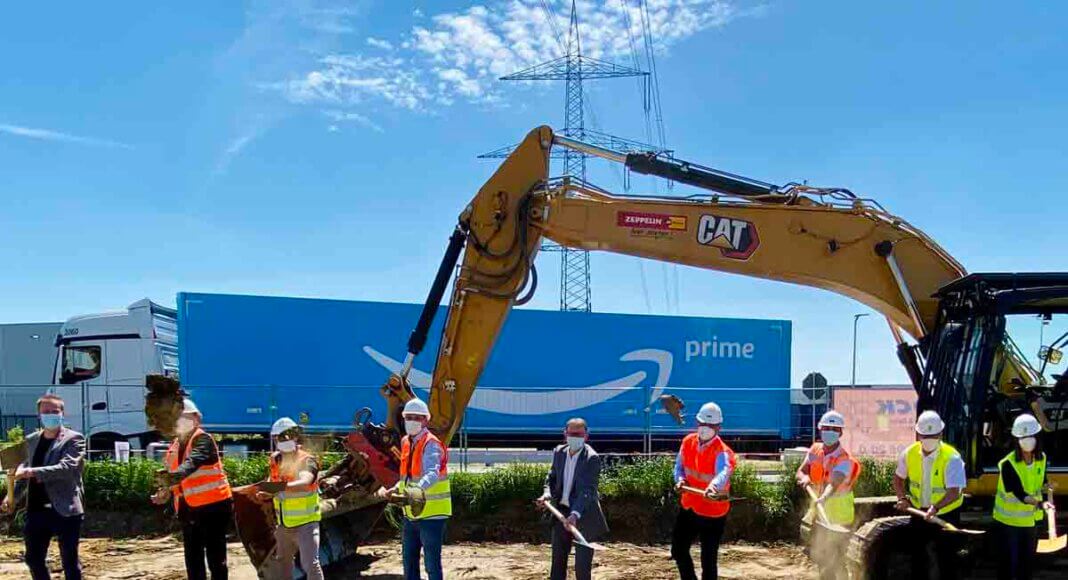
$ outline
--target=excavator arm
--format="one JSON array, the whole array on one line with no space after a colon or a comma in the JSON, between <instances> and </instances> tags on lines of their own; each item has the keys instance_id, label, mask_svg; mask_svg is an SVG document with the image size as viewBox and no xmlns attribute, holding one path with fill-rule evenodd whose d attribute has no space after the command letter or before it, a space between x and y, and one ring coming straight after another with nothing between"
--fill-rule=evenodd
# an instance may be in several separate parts
<instances>
[{"instance_id":1,"label":"excavator arm","mask_svg":"<svg viewBox=\"0 0 1068 580\"><path fill-rule=\"evenodd\" d=\"M448 304L448 312L431 384L431 428L446 442L455 432L510 309L532 293L536 284L535 256L544 237L568 247L617 253L826 289L855 299L884 314L905 353L903 331L919 341L934 325L938 307L935 291L965 274L963 267L918 228L843 189L825 189L796 184L777 186L678 161L644 154L621 155L557 135L545 126L534 129L489 179L463 211L412 339L404 369L382 389L390 403L389 424L398 425L401 405L413 395L405 380L412 361L425 343L427 330L462 251L460 267ZM676 198L618 196L576 180L549 180L549 152L557 145L625 164L629 170L664 177L708 190L712 195Z\"/></svg>"}]
</instances>

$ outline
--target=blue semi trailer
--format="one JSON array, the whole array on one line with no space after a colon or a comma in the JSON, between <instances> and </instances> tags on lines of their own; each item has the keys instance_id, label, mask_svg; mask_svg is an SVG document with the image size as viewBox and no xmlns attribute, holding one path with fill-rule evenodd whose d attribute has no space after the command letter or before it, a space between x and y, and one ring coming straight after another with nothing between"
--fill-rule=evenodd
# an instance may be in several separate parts
<instances>
[{"instance_id":1,"label":"blue semi trailer","mask_svg":"<svg viewBox=\"0 0 1068 580\"><path fill-rule=\"evenodd\" d=\"M725 433L739 438L790 439L794 435L790 417L790 371L791 325L789 321L680 317L518 310L511 313L464 418L463 432L477 438L517 438L558 435L567 417L585 416L595 434L635 438L648 431L667 436L692 428L690 424L678 426L655 402L661 394L675 394L685 401L690 414L704 401L716 400L726 412ZM423 306L412 304L191 293L180 293L177 306L179 368L183 386L192 393L212 430L232 432L264 432L280 416L299 418L310 432L342 432L350 428L355 412L368 406L377 422L385 419L385 402L378 389L404 358L407 336ZM426 397L445 311L438 313L429 345L416 360L410 378L419 396Z\"/></svg>"}]
</instances>

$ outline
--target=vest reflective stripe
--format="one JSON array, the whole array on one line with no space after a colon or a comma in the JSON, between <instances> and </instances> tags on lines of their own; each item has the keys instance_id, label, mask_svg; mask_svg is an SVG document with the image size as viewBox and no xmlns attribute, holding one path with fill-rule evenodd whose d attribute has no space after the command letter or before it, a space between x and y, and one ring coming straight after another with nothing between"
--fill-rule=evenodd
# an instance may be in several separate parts
<instances>
[{"instance_id":1,"label":"vest reflective stripe","mask_svg":"<svg viewBox=\"0 0 1068 580\"><path fill-rule=\"evenodd\" d=\"M1041 520L1043 512L1037 506L1033 506L1018 500L1016 496L1005 489L1004 482L1000 476L1000 472L1006 462L1014 469L1027 495L1040 495L1043 481L1045 476L1046 458L1035 459L1030 470L1025 463L1016 461L1014 451L999 462L999 478L993 513L994 520L1004 524L1015 527L1033 527L1037 521Z\"/></svg>"},{"instance_id":2,"label":"vest reflective stripe","mask_svg":"<svg viewBox=\"0 0 1068 580\"><path fill-rule=\"evenodd\" d=\"M174 509L178 511L183 497L188 506L195 508L232 498L232 492L220 459L213 464L202 466L185 478L178 484L171 487ZM176 438L169 447L164 457L164 461L170 473L178 473L181 464L178 460L179 442ZM192 449L194 441L200 436L206 433L197 428L187 441L183 457L188 457ZM209 439L215 447L214 439ZM218 457L218 450L216 446L216 454Z\"/></svg>"},{"instance_id":3,"label":"vest reflective stripe","mask_svg":"<svg viewBox=\"0 0 1068 580\"><path fill-rule=\"evenodd\" d=\"M824 505L828 517L832 523L843 525L851 524L855 518L853 489L861 471L861 465L842 447L835 453L827 470L824 470L825 450L823 444L816 442L809 451L815 458L809 469L809 477L817 489L817 493L821 493L825 490L825 486L830 484L830 477L836 468L843 463L850 463L850 471L845 480L831 495L826 501Z\"/></svg>"},{"instance_id":4,"label":"vest reflective stripe","mask_svg":"<svg viewBox=\"0 0 1068 580\"><path fill-rule=\"evenodd\" d=\"M920 442L915 442L904 450L908 477L909 500L916 509L926 507L921 505L922 495L923 459L922 447ZM936 504L946 495L947 489L945 481L946 469L950 461L960 455L955 448L945 442L941 442L939 453L931 468L931 505ZM963 503L963 492L956 500L938 511L938 515L943 515L959 508Z\"/></svg>"},{"instance_id":5,"label":"vest reflective stripe","mask_svg":"<svg viewBox=\"0 0 1068 580\"><path fill-rule=\"evenodd\" d=\"M718 436L701 448L696 433L691 433L684 438L680 449L684 476L688 486L704 488L716 477L716 465L720 454L727 454L728 469L734 470L736 462L733 452ZM705 517L723 517L730 511L730 501L711 500L692 493L684 493L679 496L681 506ZM729 481L726 488L718 491L722 493L729 493Z\"/></svg>"},{"instance_id":6,"label":"vest reflective stripe","mask_svg":"<svg viewBox=\"0 0 1068 580\"><path fill-rule=\"evenodd\" d=\"M412 450L411 436L405 436L402 441L401 466L401 479L397 488L402 490L409 485L416 485L410 480L420 478L424 472L422 461L425 446L431 441L436 442L442 450L441 462L437 467L439 474L439 480L425 490L426 504L419 516L415 516L409 506L404 506L404 516L411 520L415 520L452 515L451 504L451 485L447 474L448 451L436 436L428 431L420 439Z\"/></svg>"},{"instance_id":7,"label":"vest reflective stripe","mask_svg":"<svg viewBox=\"0 0 1068 580\"><path fill-rule=\"evenodd\" d=\"M688 468L684 467L683 469L685 477L695 479L703 482L706 484L712 481L714 475L700 473Z\"/></svg>"},{"instance_id":8,"label":"vest reflective stripe","mask_svg":"<svg viewBox=\"0 0 1068 580\"><path fill-rule=\"evenodd\" d=\"M287 489L277 493L273 499L277 523L287 528L293 528L316 522L321 521L321 510L318 484L314 482L305 486L293 489ZM273 482L288 482L292 480L291 476L287 474L283 475L280 464L282 453L271 456L269 480ZM312 456L303 450L298 450L294 465L299 465L302 469Z\"/></svg>"}]
</instances>

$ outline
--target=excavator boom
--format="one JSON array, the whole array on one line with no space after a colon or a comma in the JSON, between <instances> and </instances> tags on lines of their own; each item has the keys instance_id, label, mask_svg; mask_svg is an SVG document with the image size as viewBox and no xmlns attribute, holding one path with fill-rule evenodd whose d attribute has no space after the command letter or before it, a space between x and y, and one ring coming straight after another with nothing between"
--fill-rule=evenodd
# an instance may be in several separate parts
<instances>
[{"instance_id":1,"label":"excavator boom","mask_svg":"<svg viewBox=\"0 0 1068 580\"><path fill-rule=\"evenodd\" d=\"M918 340L933 326L938 308L935 291L965 274L963 267L918 228L843 189L824 189L795 184L776 186L689 163L642 154L621 155L560 136L543 126L532 130L463 211L414 337L424 336L459 253L459 239L467 241L454 287L431 385L431 428L446 441L455 432L509 310L536 286L535 256L543 237L568 247L612 252L826 289L855 299L884 314L901 343L901 330ZM632 170L684 182L715 194L685 198L615 196L588 184L569 179L549 180L549 151L554 144L622 163ZM390 421L396 425L400 405L413 395L402 375L392 377L384 391L391 404ZM419 351L421 340L409 341L409 361Z\"/></svg>"}]
</instances>

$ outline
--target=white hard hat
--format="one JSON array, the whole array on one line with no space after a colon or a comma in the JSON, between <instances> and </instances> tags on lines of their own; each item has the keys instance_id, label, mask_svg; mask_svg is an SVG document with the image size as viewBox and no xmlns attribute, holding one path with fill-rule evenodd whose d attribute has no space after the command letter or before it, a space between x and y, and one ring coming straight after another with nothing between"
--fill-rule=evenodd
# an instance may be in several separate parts
<instances>
[{"instance_id":1,"label":"white hard hat","mask_svg":"<svg viewBox=\"0 0 1068 580\"><path fill-rule=\"evenodd\" d=\"M723 416L721 408L715 402L710 402L703 404L696 416L698 422L708 424L722 424Z\"/></svg>"},{"instance_id":2,"label":"white hard hat","mask_svg":"<svg viewBox=\"0 0 1068 580\"><path fill-rule=\"evenodd\" d=\"M423 415L430 418L430 412L426 403L417 398L413 398L406 403L403 410L403 414Z\"/></svg>"},{"instance_id":3,"label":"white hard hat","mask_svg":"<svg viewBox=\"0 0 1068 580\"><path fill-rule=\"evenodd\" d=\"M945 425L938 413L932 410L928 410L921 413L918 418L915 427L915 432L923 436L939 435L944 429Z\"/></svg>"},{"instance_id":4,"label":"white hard hat","mask_svg":"<svg viewBox=\"0 0 1068 580\"><path fill-rule=\"evenodd\" d=\"M274 422L270 432L271 436L277 436L293 428L298 427L297 423L292 419L288 417L282 417Z\"/></svg>"},{"instance_id":5,"label":"white hard hat","mask_svg":"<svg viewBox=\"0 0 1068 580\"><path fill-rule=\"evenodd\" d=\"M1035 416L1026 413L1018 416L1015 420L1012 427L1011 432L1014 437L1019 438L1031 437L1041 432L1042 428Z\"/></svg>"},{"instance_id":6,"label":"white hard hat","mask_svg":"<svg viewBox=\"0 0 1068 580\"><path fill-rule=\"evenodd\" d=\"M201 413L195 404L190 398L187 397L183 399L183 407L182 414L194 414L202 417Z\"/></svg>"},{"instance_id":7,"label":"white hard hat","mask_svg":"<svg viewBox=\"0 0 1068 580\"><path fill-rule=\"evenodd\" d=\"M818 423L818 427L832 427L845 428L845 421L844 417L841 413L834 410L830 410L823 414Z\"/></svg>"}]
</instances>

